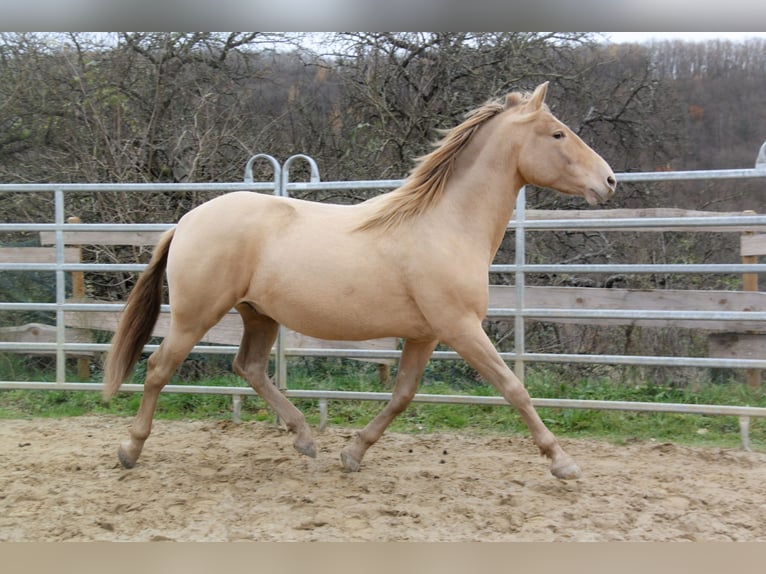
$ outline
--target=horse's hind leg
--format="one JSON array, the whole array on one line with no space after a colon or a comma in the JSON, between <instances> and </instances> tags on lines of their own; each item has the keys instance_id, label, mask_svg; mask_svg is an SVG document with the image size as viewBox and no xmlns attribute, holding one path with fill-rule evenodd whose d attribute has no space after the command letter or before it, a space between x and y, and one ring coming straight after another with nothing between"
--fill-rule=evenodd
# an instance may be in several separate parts
<instances>
[{"instance_id":1,"label":"horse's hind leg","mask_svg":"<svg viewBox=\"0 0 766 574\"><path fill-rule=\"evenodd\" d=\"M147 364L147 373L140 405L138 412L129 430L130 438L121 444L118 450L118 457L123 467L132 468L139 457L145 442L151 432L152 422L159 394L177 368L188 355L193 347L205 333L206 329L200 329L188 331L179 328L178 321L172 318L169 332L159 347L149 358Z\"/></svg>"},{"instance_id":2,"label":"horse's hind leg","mask_svg":"<svg viewBox=\"0 0 766 574\"><path fill-rule=\"evenodd\" d=\"M415 394L419 382L428 360L436 346L437 341L417 342L410 340L406 340L402 352L392 398L380 413L357 434L352 444L344 448L341 453L341 459L345 470L349 472L358 471L363 457L369 447L379 439L395 417L406 409Z\"/></svg>"},{"instance_id":3,"label":"horse's hind leg","mask_svg":"<svg viewBox=\"0 0 766 574\"><path fill-rule=\"evenodd\" d=\"M247 381L250 385L276 412L285 423L289 431L297 434L294 444L296 450L312 458L317 455L312 434L303 414L288 400L270 380L268 374L268 365L271 349L278 334L279 324L269 317L259 313L247 304L241 304L236 307L243 319L244 331L239 351L234 361L233 367L236 373Z\"/></svg>"}]
</instances>

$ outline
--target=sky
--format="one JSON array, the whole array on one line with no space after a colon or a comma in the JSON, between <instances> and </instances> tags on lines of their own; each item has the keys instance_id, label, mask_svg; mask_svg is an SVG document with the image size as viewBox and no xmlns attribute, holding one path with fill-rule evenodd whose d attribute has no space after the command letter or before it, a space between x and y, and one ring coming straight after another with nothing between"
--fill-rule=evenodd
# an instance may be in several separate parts
<instances>
[{"instance_id":1,"label":"sky","mask_svg":"<svg viewBox=\"0 0 766 574\"><path fill-rule=\"evenodd\" d=\"M663 29L718 29L740 30L762 25L766 20L766 4L761 0L727 0L717 3L694 0L644 0L640 2L616 2L612 0L531 0L510 3L506 0L365 0L194 0L29 0L17 2L0 2L0 29L20 31L153 30L206 30L253 29L269 31L392 30L501 30L532 31L536 30L583 31L614 28Z\"/></svg>"},{"instance_id":2,"label":"sky","mask_svg":"<svg viewBox=\"0 0 766 574\"><path fill-rule=\"evenodd\" d=\"M713 39L721 39L735 41L744 41L753 37L766 38L766 32L604 32L609 40L615 43L628 42L646 42L654 40L670 40L677 39L689 41L705 41Z\"/></svg>"}]
</instances>

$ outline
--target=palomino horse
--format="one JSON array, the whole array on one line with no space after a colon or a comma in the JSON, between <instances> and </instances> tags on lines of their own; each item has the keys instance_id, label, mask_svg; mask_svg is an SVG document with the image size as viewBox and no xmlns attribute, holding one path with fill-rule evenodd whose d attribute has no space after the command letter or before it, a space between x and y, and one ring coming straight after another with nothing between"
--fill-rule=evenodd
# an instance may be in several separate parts
<instances>
[{"instance_id":1,"label":"palomino horse","mask_svg":"<svg viewBox=\"0 0 766 574\"><path fill-rule=\"evenodd\" d=\"M616 180L608 164L550 112L544 101L548 83L538 86L532 94L511 93L468 114L466 121L447 132L434 150L420 159L402 187L357 205L330 205L247 192L225 194L193 209L161 237L152 258L129 297L104 370L104 396L111 397L131 371L150 336L160 309L163 272L167 273L171 318L169 333L149 359L142 400L127 440L119 447L119 461L128 469L136 462L149 435L159 392L193 347L232 307L242 315L244 334L233 367L274 410L296 436L293 447L307 456L316 456L312 434L301 412L271 383L267 373L268 359L280 324L313 337L341 340L361 340L393 336L405 339L392 399L340 454L345 471L357 471L367 450L411 401L427 361L439 341L451 346L519 411L540 451L551 459L551 474L563 479L580 477L580 470L538 416L523 385L502 360L481 326L488 308L488 268L505 233L519 188L528 183L583 197L592 205L607 200L615 192Z\"/></svg>"}]
</instances>

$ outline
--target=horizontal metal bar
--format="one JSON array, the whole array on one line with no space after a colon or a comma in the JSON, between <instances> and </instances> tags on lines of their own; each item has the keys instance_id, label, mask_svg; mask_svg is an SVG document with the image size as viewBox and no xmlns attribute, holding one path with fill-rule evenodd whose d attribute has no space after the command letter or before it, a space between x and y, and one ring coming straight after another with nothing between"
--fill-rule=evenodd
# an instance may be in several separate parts
<instances>
[{"instance_id":1,"label":"horizontal metal bar","mask_svg":"<svg viewBox=\"0 0 766 574\"><path fill-rule=\"evenodd\" d=\"M57 344L52 342L48 343L14 342L0 342L0 352L4 351L11 352L48 353L52 353L58 350ZM65 352L77 353L86 352L106 352L110 349L110 344L92 343L64 343L61 349ZM219 354L232 355L238 353L239 347L231 345L197 345L192 348L191 353L204 354ZM160 345L147 345L142 349L146 353L150 353L158 349Z\"/></svg>"},{"instance_id":2,"label":"horizontal metal bar","mask_svg":"<svg viewBox=\"0 0 766 574\"><path fill-rule=\"evenodd\" d=\"M57 310L84 312L92 311L93 312L119 312L123 310L125 303L65 303L60 305L56 303L26 302L0 302L0 311L59 311ZM169 305L161 305L161 311L165 312L169 312Z\"/></svg>"},{"instance_id":3,"label":"horizontal metal bar","mask_svg":"<svg viewBox=\"0 0 766 574\"><path fill-rule=\"evenodd\" d=\"M691 228L704 227L751 227L766 226L766 215L742 215L735 216L685 217L681 218L669 217L620 218L568 219L544 219L524 220L523 227L530 230L593 228L617 228L621 227L646 228L687 227ZM54 231L60 229L76 232L143 231L164 231L174 226L174 224L134 223L111 224L107 223L85 224L68 223L61 225L54 223L0 223L0 231ZM325 189L326 183L307 183L302 185ZM520 224L515 218L508 221L508 228L513 229Z\"/></svg>"},{"instance_id":4,"label":"horizontal metal bar","mask_svg":"<svg viewBox=\"0 0 766 574\"><path fill-rule=\"evenodd\" d=\"M401 186L405 180L401 179L388 179L390 180L346 181L305 182L288 182L286 187L288 192L293 191L343 190L359 190L392 189Z\"/></svg>"},{"instance_id":5,"label":"horizontal metal bar","mask_svg":"<svg viewBox=\"0 0 766 574\"><path fill-rule=\"evenodd\" d=\"M647 273L718 273L723 274L766 273L766 264L725 264L526 264L519 268L526 273L610 273L614 274ZM60 270L68 272L76 271L89 272L141 272L146 268L146 264L110 264L66 263L62 264L50 263L0 263L0 270L11 271L45 271L50 272ZM492 264L489 269L489 273L515 273L519 267L514 264Z\"/></svg>"},{"instance_id":6,"label":"horizontal metal bar","mask_svg":"<svg viewBox=\"0 0 766 574\"><path fill-rule=\"evenodd\" d=\"M586 309L551 308L526 308L522 309L493 307L488 309L487 316L491 318L503 318L514 317L519 314L529 318L569 318L634 319L657 320L669 319L676 320L751 321L766 321L766 312L733 311L659 310ZM121 312L124 308L124 303L70 303L0 302L0 311L56 311L60 310L72 312ZM170 312L170 306L164 303L159 310L165 314ZM236 310L232 309L228 314L237 314Z\"/></svg>"},{"instance_id":7,"label":"horizontal metal bar","mask_svg":"<svg viewBox=\"0 0 766 574\"><path fill-rule=\"evenodd\" d=\"M631 172L614 174L618 183L637 182L666 182L689 180L704 180L754 178L762 178L766 177L766 171L762 169L746 168L740 169L698 170L675 171L667 172Z\"/></svg>"},{"instance_id":8,"label":"horizontal metal bar","mask_svg":"<svg viewBox=\"0 0 766 574\"><path fill-rule=\"evenodd\" d=\"M68 264L46 263L0 263L0 270L5 271L38 271L49 272L58 271L73 272L77 271L88 272L141 272L146 268L146 264L99 264L77 263Z\"/></svg>"},{"instance_id":9,"label":"horizontal metal bar","mask_svg":"<svg viewBox=\"0 0 766 574\"><path fill-rule=\"evenodd\" d=\"M134 192L233 191L241 190L264 191L271 191L275 189L275 182L225 182L223 183L49 183L27 184L10 183L0 184L0 192L52 192L58 190L66 193L75 192L117 192L121 191ZM750 168L745 169L693 170L667 172L631 172L614 174L618 183L653 182L668 182L690 180L718 180L752 178L766 178L766 171ZM404 183L404 179L308 182L287 182L287 190L342 189L378 189L398 187Z\"/></svg>"},{"instance_id":10,"label":"horizontal metal bar","mask_svg":"<svg viewBox=\"0 0 766 574\"><path fill-rule=\"evenodd\" d=\"M530 318L581 318L662 320L667 319L677 320L750 321L766 321L766 312L746 311L661 310L585 309L551 308L525 308L520 310L515 308L499 308L493 307L488 309L487 316L491 318L507 318L519 315ZM72 312L121 312L124 308L124 303L66 303L62 304L34 302L0 302L0 311L56 311L60 310ZM163 313L170 313L170 306L164 303L159 310ZM236 310L232 309L228 314L236 314Z\"/></svg>"},{"instance_id":11,"label":"horizontal metal bar","mask_svg":"<svg viewBox=\"0 0 766 574\"><path fill-rule=\"evenodd\" d=\"M698 180L720 180L750 178L766 178L766 172L750 168L748 169L697 170L669 172L643 172L619 173L615 175L617 183L640 182L652 182ZM403 185L405 179L390 179L388 180L354 181L299 182L290 182L286 185L288 190L298 190L305 191L330 189L334 190L345 189L372 189L395 188Z\"/></svg>"},{"instance_id":12,"label":"horizontal metal bar","mask_svg":"<svg viewBox=\"0 0 766 574\"><path fill-rule=\"evenodd\" d=\"M766 312L718 311L708 311L650 310L639 309L635 310L605 309L530 308L520 310L511 308L493 308L488 313L491 317L500 318L514 317L518 315L530 318L567 318L626 319L661 320L665 319L674 320L750 321L766 321Z\"/></svg>"},{"instance_id":13,"label":"horizontal metal bar","mask_svg":"<svg viewBox=\"0 0 766 574\"><path fill-rule=\"evenodd\" d=\"M533 405L539 408L565 408L680 413L689 414L712 414L738 416L766 417L766 408L758 407L675 403L660 403L615 401L539 398L531 398ZM309 399L377 401L375 400L388 401L392 398L392 393L312 390L294 390L286 390L286 395L290 398ZM432 394L415 394L412 402L429 403L472 404L481 405L507 406L508 402L504 398L497 396L455 395Z\"/></svg>"},{"instance_id":14,"label":"horizontal metal bar","mask_svg":"<svg viewBox=\"0 0 766 574\"><path fill-rule=\"evenodd\" d=\"M723 358L656 356L564 354L552 353L526 353L501 352L499 356L508 363L520 359L530 362L580 364L596 364L714 368L766 369L766 359L727 359ZM397 350L298 348L285 348L285 355L291 357L339 358L379 360L400 358L402 352ZM21 352L38 352L51 353L57 350L56 343L36 343L0 342L0 351ZM235 355L238 351L238 347L229 345L199 345L192 348L191 353ZM110 344L86 343L65 343L62 348L67 352L107 352ZM437 360L462 360L461 356L453 351L435 351L430 359ZM146 345L143 352L150 353L157 349L159 345Z\"/></svg>"},{"instance_id":15,"label":"horizontal metal bar","mask_svg":"<svg viewBox=\"0 0 766 574\"><path fill-rule=\"evenodd\" d=\"M605 364L624 365L661 366L712 368L739 368L766 369L766 359L733 359L698 357L649 356L627 355L602 355L543 353L528 353L500 352L499 354L504 361L510 362L520 359L530 362ZM288 356L327 357L358 359L399 359L402 351L394 350L347 349L302 348L287 348L284 353ZM453 351L436 351L431 356L431 360L462 360L461 356Z\"/></svg>"},{"instance_id":16,"label":"horizontal metal bar","mask_svg":"<svg viewBox=\"0 0 766 574\"><path fill-rule=\"evenodd\" d=\"M529 362L570 363L658 366L713 368L735 368L766 369L766 359L734 359L699 357L616 355L563 354L553 353L528 353L500 352L499 354L504 361L512 362L519 358ZM401 351L391 350L335 349L307 349L287 348L284 353L288 356L329 357L357 359L398 359L401 355ZM434 360L462 360L461 356L453 351L436 351L430 358Z\"/></svg>"},{"instance_id":17,"label":"horizontal metal bar","mask_svg":"<svg viewBox=\"0 0 766 574\"><path fill-rule=\"evenodd\" d=\"M42 193L60 191L66 193L85 192L212 192L253 191L273 191L276 187L275 182L226 182L224 183L49 183L27 184L8 183L0 184L0 193L8 192L19 193Z\"/></svg>"},{"instance_id":18,"label":"horizontal metal bar","mask_svg":"<svg viewBox=\"0 0 766 574\"><path fill-rule=\"evenodd\" d=\"M0 302L0 310L29 311L29 310L52 311L61 310L75 312L120 312L124 309L125 303L81 303L67 302L60 305L56 303L18 302ZM170 306L167 304L161 304L160 309L161 313L170 313ZM237 314L236 309L232 308L226 314Z\"/></svg>"},{"instance_id":19,"label":"horizontal metal bar","mask_svg":"<svg viewBox=\"0 0 766 574\"><path fill-rule=\"evenodd\" d=\"M766 229L766 215L750 215L748 216L726 216L667 218L614 218L592 219L539 219L519 221L515 219L508 220L507 228L512 230L521 226L529 230L550 230L563 229L567 230L586 229L608 229L617 231L621 228L681 228L686 227L695 229L709 227L762 227ZM174 224L132 223L118 224L87 224L19 223L0 223L0 232L34 232L63 230L70 232L161 232L174 227ZM317 186L321 184L305 184Z\"/></svg>"},{"instance_id":20,"label":"horizontal metal bar","mask_svg":"<svg viewBox=\"0 0 766 574\"><path fill-rule=\"evenodd\" d=\"M715 227L738 227L745 226L749 227L766 226L766 216L760 215L743 215L737 216L685 217L681 218L667 217L583 219L540 219L519 221L515 219L510 220L507 227L513 229L522 225L527 230L548 230L561 229L574 230L580 228L596 229L601 228L664 228L671 227L675 228L684 227L694 228Z\"/></svg>"},{"instance_id":21,"label":"horizontal metal bar","mask_svg":"<svg viewBox=\"0 0 766 574\"><path fill-rule=\"evenodd\" d=\"M103 383L71 382L60 383L50 382L0 381L0 389L52 390L79 391L88 391L99 392L103 390ZM243 381L243 387L233 386L176 385L167 385L162 389L162 393L205 394L232 394L258 396L251 387L245 386ZM130 392L143 392L144 388L143 384L122 384L119 391Z\"/></svg>"},{"instance_id":22,"label":"horizontal metal bar","mask_svg":"<svg viewBox=\"0 0 766 574\"><path fill-rule=\"evenodd\" d=\"M649 412L657 412L687 414L735 416L766 417L766 408L759 407L676 403L657 403L587 400L554 399L532 398L532 404L538 408L568 408Z\"/></svg>"},{"instance_id":23,"label":"horizontal metal bar","mask_svg":"<svg viewBox=\"0 0 766 574\"><path fill-rule=\"evenodd\" d=\"M136 232L161 232L174 227L174 224L132 223L114 224L73 224L68 223L64 224L48 223L0 223L0 231L53 231L62 230L68 232L125 232L129 231Z\"/></svg>"},{"instance_id":24,"label":"horizontal metal bar","mask_svg":"<svg viewBox=\"0 0 766 574\"><path fill-rule=\"evenodd\" d=\"M636 355L606 355L539 353L524 353L521 358L529 362L564 363L602 364L621 365L658 366L712 368L733 368L766 369L766 359L733 359L702 357L646 356ZM504 360L511 360L515 358L511 353L499 353Z\"/></svg>"},{"instance_id":25,"label":"horizontal metal bar","mask_svg":"<svg viewBox=\"0 0 766 574\"><path fill-rule=\"evenodd\" d=\"M539 398L532 398L532 404L538 408L556 408L656 412L687 414L733 416L766 417L766 408L746 406L668 403ZM392 394L383 392L367 392L287 389L284 394L290 399L326 400L391 401ZM495 406L509 406L504 398L497 396L451 395L418 393L413 398L413 402L432 404L465 404ZM102 383L64 383L0 381L0 389L7 389L85 391L100 392L103 388ZM213 386L167 385L161 392L171 393L258 396L251 388L243 386ZM123 384L119 390L126 392L143 392L143 385L131 384Z\"/></svg>"},{"instance_id":26,"label":"horizontal metal bar","mask_svg":"<svg viewBox=\"0 0 766 574\"><path fill-rule=\"evenodd\" d=\"M604 273L619 274L642 273L714 273L731 274L754 273L766 273L766 264L528 264L520 267L525 273ZM513 264L495 264L490 266L489 271L493 273L514 273L519 267Z\"/></svg>"}]
</instances>

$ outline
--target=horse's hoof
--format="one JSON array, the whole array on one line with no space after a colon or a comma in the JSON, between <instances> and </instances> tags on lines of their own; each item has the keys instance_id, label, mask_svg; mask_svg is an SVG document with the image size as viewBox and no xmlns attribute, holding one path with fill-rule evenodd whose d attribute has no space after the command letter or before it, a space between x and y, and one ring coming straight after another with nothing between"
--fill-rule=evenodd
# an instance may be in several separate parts
<instances>
[{"instance_id":1,"label":"horse's hoof","mask_svg":"<svg viewBox=\"0 0 766 574\"><path fill-rule=\"evenodd\" d=\"M358 461L349 454L344 450L342 450L340 455L343 467L346 472L358 472L360 468L360 461Z\"/></svg>"},{"instance_id":2,"label":"horse's hoof","mask_svg":"<svg viewBox=\"0 0 766 574\"><path fill-rule=\"evenodd\" d=\"M311 458L316 458L317 454L315 445L312 441L304 444L300 444L296 442L293 446L298 452Z\"/></svg>"},{"instance_id":3,"label":"horse's hoof","mask_svg":"<svg viewBox=\"0 0 766 574\"><path fill-rule=\"evenodd\" d=\"M570 459L561 464L556 465L552 464L550 468L551 473L557 478L564 480L571 480L581 478L582 473L578 465Z\"/></svg>"},{"instance_id":4,"label":"horse's hoof","mask_svg":"<svg viewBox=\"0 0 766 574\"><path fill-rule=\"evenodd\" d=\"M132 469L135 465L137 458L128 455L127 450L123 445L118 448L118 458L121 465L126 469Z\"/></svg>"}]
</instances>

